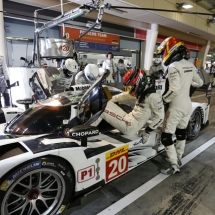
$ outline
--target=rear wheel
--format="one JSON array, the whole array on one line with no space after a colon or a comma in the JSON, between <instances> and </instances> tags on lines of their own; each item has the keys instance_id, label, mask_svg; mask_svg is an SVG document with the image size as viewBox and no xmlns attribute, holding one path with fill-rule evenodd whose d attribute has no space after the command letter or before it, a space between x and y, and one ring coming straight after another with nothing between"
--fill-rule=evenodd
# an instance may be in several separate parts
<instances>
[{"instance_id":1,"label":"rear wheel","mask_svg":"<svg viewBox=\"0 0 215 215\"><path fill-rule=\"evenodd\" d=\"M5 192L1 191L0 195L3 195L1 209L1 214L8 215L50 215L61 214L64 210L71 199L74 189L74 181L71 173L68 166L65 162L55 158L54 160L50 159L44 159L38 160L25 164L18 168L11 174L6 179L3 183L4 185L12 183L12 184L5 188ZM26 169L31 169L33 164L36 166L37 161L37 168L26 173ZM69 176L66 175L70 172ZM12 178L15 178L14 182ZM16 175L21 175L20 177ZM1 190L3 190L1 185ZM25 172L23 175L22 172Z\"/></svg>"},{"instance_id":2,"label":"rear wheel","mask_svg":"<svg viewBox=\"0 0 215 215\"><path fill-rule=\"evenodd\" d=\"M192 114L190 118L190 119L187 129L187 139L189 140L193 140L197 138L201 129L202 120L201 111L199 108L195 110Z\"/></svg>"}]
</instances>

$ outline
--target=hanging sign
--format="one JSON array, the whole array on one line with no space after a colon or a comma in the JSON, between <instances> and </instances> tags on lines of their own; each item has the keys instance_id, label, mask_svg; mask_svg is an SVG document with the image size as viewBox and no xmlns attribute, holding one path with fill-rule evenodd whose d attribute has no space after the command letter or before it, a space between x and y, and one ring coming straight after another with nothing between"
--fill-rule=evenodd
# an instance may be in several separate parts
<instances>
[{"instance_id":1,"label":"hanging sign","mask_svg":"<svg viewBox=\"0 0 215 215\"><path fill-rule=\"evenodd\" d=\"M90 31L82 38L80 43L77 44L76 48L79 49L88 49L99 50L110 51L119 52L120 50L120 37L116 35L109 34L101 32ZM75 40L78 39L81 34L84 33L85 30L81 29L70 28L66 27L66 30L65 28L67 38L71 40Z\"/></svg>"}]
</instances>

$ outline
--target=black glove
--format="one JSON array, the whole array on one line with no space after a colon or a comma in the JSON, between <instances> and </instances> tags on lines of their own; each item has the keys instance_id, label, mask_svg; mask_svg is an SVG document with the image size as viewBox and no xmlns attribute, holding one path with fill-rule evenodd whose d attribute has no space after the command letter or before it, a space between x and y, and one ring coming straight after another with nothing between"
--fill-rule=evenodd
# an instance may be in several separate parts
<instances>
[{"instance_id":1,"label":"black glove","mask_svg":"<svg viewBox=\"0 0 215 215\"><path fill-rule=\"evenodd\" d=\"M191 84L190 91L190 95L188 96L192 97L192 96L196 90L197 88L192 86Z\"/></svg>"},{"instance_id":2,"label":"black glove","mask_svg":"<svg viewBox=\"0 0 215 215\"><path fill-rule=\"evenodd\" d=\"M10 80L6 80L8 90L9 88L10 90Z\"/></svg>"}]
</instances>

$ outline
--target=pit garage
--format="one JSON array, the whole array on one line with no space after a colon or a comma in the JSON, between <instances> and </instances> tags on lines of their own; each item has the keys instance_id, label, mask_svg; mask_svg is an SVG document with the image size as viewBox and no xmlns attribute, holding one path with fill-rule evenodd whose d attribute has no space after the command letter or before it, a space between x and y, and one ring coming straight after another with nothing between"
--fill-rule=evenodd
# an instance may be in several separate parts
<instances>
[{"instance_id":1,"label":"pit garage","mask_svg":"<svg viewBox=\"0 0 215 215\"><path fill-rule=\"evenodd\" d=\"M84 0L72 1L54 0L50 1L30 0L13 1L9 0L0 0L0 159L0 215L112 215L117 214L174 215L211 215L215 215L214 196L215 115L214 80L215 74L214 55L215 45L214 0L180 2L161 0L145 1L98 0L88 1ZM188 104L192 105L185 128L179 128L184 134L172 133L167 146L163 136L174 99L185 90L186 94L178 105L182 108ZM177 148L178 141L187 139L182 159L178 156L175 170L167 151L170 146ZM152 93L159 100L155 109L155 103L149 105ZM166 102L166 92L175 95L170 102ZM137 120L135 113L139 110L144 111ZM121 95L125 95L126 99L116 100ZM170 62L166 61L176 52ZM159 112L162 119L156 120ZM133 116L134 121L130 120L127 116ZM177 41L173 47L170 41ZM138 127L141 120L145 122Z\"/></svg>"}]
</instances>

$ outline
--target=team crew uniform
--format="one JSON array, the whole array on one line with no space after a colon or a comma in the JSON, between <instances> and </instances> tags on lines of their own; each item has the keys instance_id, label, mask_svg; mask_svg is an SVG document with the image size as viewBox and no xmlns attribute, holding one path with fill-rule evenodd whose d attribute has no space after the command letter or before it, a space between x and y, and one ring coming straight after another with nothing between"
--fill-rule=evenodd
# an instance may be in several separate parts
<instances>
[{"instance_id":1,"label":"team crew uniform","mask_svg":"<svg viewBox=\"0 0 215 215\"><path fill-rule=\"evenodd\" d=\"M115 70L113 59L110 60L108 59L104 61L103 64L102 68L105 70L109 70L110 72L110 73L106 79L107 83L115 83L115 80L113 79L114 71L116 71L116 68Z\"/></svg>"},{"instance_id":2,"label":"team crew uniform","mask_svg":"<svg viewBox=\"0 0 215 215\"><path fill-rule=\"evenodd\" d=\"M10 100L9 91L8 89L10 88L10 84L8 72L5 60L3 56L0 56L0 94L1 92L4 99L5 106L8 107L10 106ZM0 107L2 107L1 101L1 97L0 100Z\"/></svg>"},{"instance_id":3,"label":"team crew uniform","mask_svg":"<svg viewBox=\"0 0 215 215\"><path fill-rule=\"evenodd\" d=\"M75 77L75 84L79 85L80 83L81 85L88 84L92 84L99 76L99 69L97 65L93 64L89 64L85 67L84 71L80 71Z\"/></svg>"},{"instance_id":4,"label":"team crew uniform","mask_svg":"<svg viewBox=\"0 0 215 215\"><path fill-rule=\"evenodd\" d=\"M145 124L154 113L154 117L152 123L145 129L145 133L142 134L144 139L144 134L148 134L152 131L156 129L163 121L164 117L164 108L162 99L161 95L157 94L154 85L152 86L142 91L141 95L137 99L133 94L132 96L129 92L125 92L115 96L108 102L104 112L100 116L92 125L97 126L100 122L103 119L124 134L132 135L138 132ZM115 102L121 102L127 100L137 100L134 109L129 113L124 112L120 107L115 104Z\"/></svg>"},{"instance_id":5,"label":"team crew uniform","mask_svg":"<svg viewBox=\"0 0 215 215\"><path fill-rule=\"evenodd\" d=\"M169 65L168 70L168 77L167 82L169 85L167 92L163 94L163 98L164 104L168 102L169 107L166 113L164 121L162 130L163 132L161 137L162 143L165 147L168 158L168 160L171 164L171 168L166 170L162 170L163 173L168 174L174 174L180 172L179 167L181 164L181 159L184 152L185 145L186 139L186 130L192 111L192 105L190 97L190 88L191 84L195 87L200 87L204 84L202 80L197 73L194 65L188 61L181 58L181 53L176 56L175 60ZM172 134L176 134L177 140L175 146L172 139ZM177 46L179 43L175 37Z\"/></svg>"}]
</instances>

